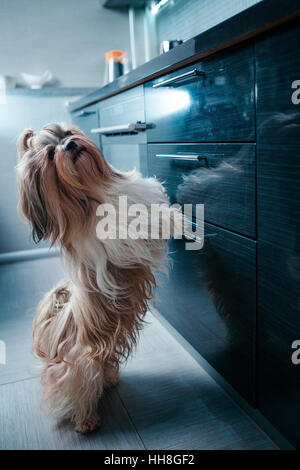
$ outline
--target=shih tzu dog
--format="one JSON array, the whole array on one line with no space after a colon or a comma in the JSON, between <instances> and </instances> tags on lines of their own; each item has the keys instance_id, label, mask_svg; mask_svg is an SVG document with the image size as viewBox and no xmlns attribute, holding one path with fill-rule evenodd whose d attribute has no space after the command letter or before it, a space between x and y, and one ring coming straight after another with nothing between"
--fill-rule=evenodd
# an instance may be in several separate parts
<instances>
[{"instance_id":1,"label":"shih tzu dog","mask_svg":"<svg viewBox=\"0 0 300 470\"><path fill-rule=\"evenodd\" d=\"M121 173L109 165L96 145L75 126L54 123L48 125L36 133L31 129L25 129L18 141L19 162L17 168L20 214L30 222L34 241L50 240L51 244L60 246L62 258L69 272L70 280L59 284L46 294L38 306L33 326L34 351L43 361L41 380L44 396L49 408L61 416L70 418L77 431L84 433L94 430L99 425L98 402L104 388L118 383L120 361L126 359L135 344L156 283L154 270L163 268L166 264L167 241L162 237L147 237L142 228L140 237L99 238L96 228L98 220L97 209L100 205L108 203L114 205L117 215L120 210L118 204L119 196L127 196L129 204L137 203L148 210L152 204L163 204L168 207L168 199L162 186L155 178L142 178L138 172ZM167 208L173 217L173 229L177 223L182 230L182 219L177 209ZM160 231L164 224L160 217Z\"/></svg>"}]
</instances>

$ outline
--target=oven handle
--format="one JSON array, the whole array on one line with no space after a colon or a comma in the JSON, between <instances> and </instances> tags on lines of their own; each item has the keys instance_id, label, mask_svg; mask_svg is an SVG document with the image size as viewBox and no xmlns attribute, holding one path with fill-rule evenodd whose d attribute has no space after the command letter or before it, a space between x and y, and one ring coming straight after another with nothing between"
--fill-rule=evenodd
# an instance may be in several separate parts
<instances>
[{"instance_id":1,"label":"oven handle","mask_svg":"<svg viewBox=\"0 0 300 470\"><path fill-rule=\"evenodd\" d=\"M134 133L141 132L146 130L146 123L144 123L137 121L139 122L133 123L129 123L121 125L106 127L98 128L94 128L89 131L93 134L109 135Z\"/></svg>"},{"instance_id":2,"label":"oven handle","mask_svg":"<svg viewBox=\"0 0 300 470\"><path fill-rule=\"evenodd\" d=\"M200 76L204 76L205 74L204 72L197 69L193 69L193 70L181 74L176 76L154 84L155 85L152 85L153 88L157 88L174 84L177 82L191 78L195 78Z\"/></svg>"}]
</instances>

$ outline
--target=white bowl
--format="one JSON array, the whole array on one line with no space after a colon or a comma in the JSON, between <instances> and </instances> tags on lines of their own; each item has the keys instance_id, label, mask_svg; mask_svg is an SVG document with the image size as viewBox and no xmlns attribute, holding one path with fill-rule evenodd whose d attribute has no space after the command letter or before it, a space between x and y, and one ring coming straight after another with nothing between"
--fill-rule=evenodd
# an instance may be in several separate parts
<instances>
[{"instance_id":1,"label":"white bowl","mask_svg":"<svg viewBox=\"0 0 300 470\"><path fill-rule=\"evenodd\" d=\"M21 75L24 81L30 88L34 89L38 89L42 88L43 85L51 80L53 76L51 72L47 70L41 75L34 75L22 72Z\"/></svg>"}]
</instances>

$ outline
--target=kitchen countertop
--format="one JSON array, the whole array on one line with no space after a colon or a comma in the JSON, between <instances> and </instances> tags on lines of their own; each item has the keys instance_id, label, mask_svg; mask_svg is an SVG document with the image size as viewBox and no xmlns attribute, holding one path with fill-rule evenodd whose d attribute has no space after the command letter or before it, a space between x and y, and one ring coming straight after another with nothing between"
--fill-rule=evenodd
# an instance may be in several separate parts
<instances>
[{"instance_id":1,"label":"kitchen countertop","mask_svg":"<svg viewBox=\"0 0 300 470\"><path fill-rule=\"evenodd\" d=\"M284 2L276 0L265 0L204 32L194 38L187 41L166 53L162 54L138 67L130 72L120 77L114 81L76 100L68 105L69 112L73 112L90 104L97 102L172 71L189 64L214 53L240 43L256 36L270 29L296 18L300 18L300 9L299 0L285 0Z\"/></svg>"},{"instance_id":2,"label":"kitchen countertop","mask_svg":"<svg viewBox=\"0 0 300 470\"><path fill-rule=\"evenodd\" d=\"M4 94L7 96L23 96L36 98L38 96L50 98L51 97L62 96L69 97L73 100L76 95L76 102L79 96L86 95L91 93L91 92L95 91L95 87L78 87L80 88L72 87L59 87L43 86L45 87L35 89L23 87L9 88L3 89L5 90L0 90L0 94Z\"/></svg>"},{"instance_id":3,"label":"kitchen countertop","mask_svg":"<svg viewBox=\"0 0 300 470\"><path fill-rule=\"evenodd\" d=\"M95 90L95 88L89 87L59 87L45 86L39 89L33 89L25 87L21 87L9 88L1 90L5 95L10 96L28 96L33 97L40 96L44 97L63 96L71 97L75 95L89 94Z\"/></svg>"}]
</instances>

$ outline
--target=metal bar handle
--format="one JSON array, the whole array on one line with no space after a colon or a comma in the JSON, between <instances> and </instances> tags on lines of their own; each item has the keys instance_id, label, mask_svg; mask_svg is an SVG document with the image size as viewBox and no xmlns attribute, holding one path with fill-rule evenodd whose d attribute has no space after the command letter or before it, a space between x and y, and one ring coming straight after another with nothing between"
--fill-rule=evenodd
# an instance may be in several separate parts
<instances>
[{"instance_id":1,"label":"metal bar handle","mask_svg":"<svg viewBox=\"0 0 300 470\"><path fill-rule=\"evenodd\" d=\"M173 159L184 161L196 161L200 162L200 161L204 160L206 164L207 167L208 165L207 157L205 156L194 154L169 154L156 154L156 157L159 158Z\"/></svg>"},{"instance_id":2,"label":"metal bar handle","mask_svg":"<svg viewBox=\"0 0 300 470\"><path fill-rule=\"evenodd\" d=\"M94 128L89 131L93 134L109 135L118 134L125 134L133 132L138 132L145 131L146 129L146 123L136 122L138 123L130 123L114 126L98 128Z\"/></svg>"},{"instance_id":3,"label":"metal bar handle","mask_svg":"<svg viewBox=\"0 0 300 470\"><path fill-rule=\"evenodd\" d=\"M205 74L204 72L197 69L193 69L193 70L181 74L158 83L154 83L156 84L152 85L153 88L158 88L164 86L165 86L176 83L178 81L184 80L190 78L202 76L206 75Z\"/></svg>"}]
</instances>

